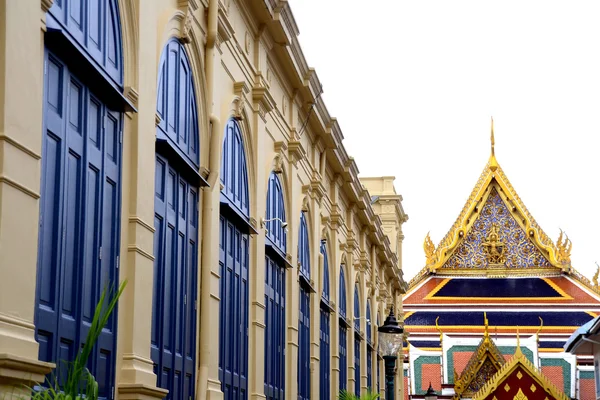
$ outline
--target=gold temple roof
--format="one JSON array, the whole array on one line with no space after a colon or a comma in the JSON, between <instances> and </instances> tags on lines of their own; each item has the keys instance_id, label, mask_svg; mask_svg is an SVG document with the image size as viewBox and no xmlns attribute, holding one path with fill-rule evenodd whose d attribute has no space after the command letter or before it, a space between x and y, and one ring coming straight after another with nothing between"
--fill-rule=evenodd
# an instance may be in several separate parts
<instances>
[{"instance_id":1,"label":"gold temple roof","mask_svg":"<svg viewBox=\"0 0 600 400\"><path fill-rule=\"evenodd\" d=\"M426 264L422 269L409 283L409 288L413 288L426 277L433 274L448 275L490 275L495 276L518 275L536 275L536 273L553 274L568 273L593 290L597 291L597 285L591 282L576 271L572 269L570 257L572 244L562 231L556 243L543 231L524 204L502 169L495 156L493 126L492 121L491 150L491 155L479 178L458 217L448 232L435 247L428 233L424 245ZM449 259L459 250L465 250L458 248L464 243L478 218L480 218L487 201L492 196L499 197L498 203L508 211L509 215L516 223L522 232L522 237L533 245L532 250L539 254L537 260L543 258L543 262L536 261L525 268L505 268L504 263L481 267L483 263L475 268L471 265L463 268L460 263L448 264ZM497 257L491 261L505 261L501 257ZM494 270L498 275L490 274L490 269ZM501 241L496 243L502 245Z\"/></svg>"},{"instance_id":2,"label":"gold temple roof","mask_svg":"<svg viewBox=\"0 0 600 400\"><path fill-rule=\"evenodd\" d=\"M503 365L500 369L472 398L472 400L484 400L500 386L504 380L510 376L519 366L528 374L548 393L556 400L569 400L569 397L559 389L529 361L521 349L517 331L517 345L515 353L512 358Z\"/></svg>"},{"instance_id":3,"label":"gold temple roof","mask_svg":"<svg viewBox=\"0 0 600 400\"><path fill-rule=\"evenodd\" d=\"M484 335L476 350L472 355L459 378L454 370L455 377L454 384L455 396L453 397L457 399L463 396L471 397L474 393L472 389L482 384L490 373L498 372L505 363L505 359L498 348L489 335L487 314L484 311Z\"/></svg>"}]
</instances>

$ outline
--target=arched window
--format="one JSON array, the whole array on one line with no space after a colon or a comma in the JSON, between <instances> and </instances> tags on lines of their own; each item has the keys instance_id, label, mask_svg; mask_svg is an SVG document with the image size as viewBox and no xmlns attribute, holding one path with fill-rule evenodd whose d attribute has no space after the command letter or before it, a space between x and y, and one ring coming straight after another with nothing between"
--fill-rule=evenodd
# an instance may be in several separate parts
<instances>
[{"instance_id":1,"label":"arched window","mask_svg":"<svg viewBox=\"0 0 600 400\"><path fill-rule=\"evenodd\" d=\"M367 300L366 311L366 329L367 351L367 386L368 390L372 390L372 357L374 350L372 340L372 334L371 311L370 300Z\"/></svg>"},{"instance_id":2,"label":"arched window","mask_svg":"<svg viewBox=\"0 0 600 400\"><path fill-rule=\"evenodd\" d=\"M151 335L151 357L155 365L158 386L170 390L167 399L194 398L195 375L196 301L197 294L198 224L199 179L196 167L190 167L190 161L198 162L198 126L194 88L189 61L181 43L174 39L167 43L162 53L158 79L157 112L162 119L156 130L155 208L153 321Z\"/></svg>"},{"instance_id":3,"label":"arched window","mask_svg":"<svg viewBox=\"0 0 600 400\"><path fill-rule=\"evenodd\" d=\"M62 1L55 1L49 11L49 17L46 21L48 32L62 31L70 43L81 52L83 56L87 58L99 68L118 85L123 85L123 68L120 19L117 0L98 1L88 0L64 0Z\"/></svg>"},{"instance_id":4,"label":"arched window","mask_svg":"<svg viewBox=\"0 0 600 400\"><path fill-rule=\"evenodd\" d=\"M286 220L285 207L281 182L276 174L271 173L268 183L267 203L266 218L265 216L266 224L265 226L266 232L267 245L278 251L281 255L285 256L287 245L287 234L283 224Z\"/></svg>"},{"instance_id":5,"label":"arched window","mask_svg":"<svg viewBox=\"0 0 600 400\"><path fill-rule=\"evenodd\" d=\"M266 237L265 262L266 266L265 285L265 375L264 391L267 399L284 399L285 368L285 269L287 264L286 259L286 232L283 224L285 220L285 207L281 182L276 174L271 173L268 183L267 203L265 221Z\"/></svg>"},{"instance_id":6,"label":"arched window","mask_svg":"<svg viewBox=\"0 0 600 400\"><path fill-rule=\"evenodd\" d=\"M248 191L249 185L245 149L240 127L237 121L230 119L226 125L221 164L221 182L224 186L221 192L228 201L231 206L235 207L242 216L248 218L249 216L249 196Z\"/></svg>"},{"instance_id":7,"label":"arched window","mask_svg":"<svg viewBox=\"0 0 600 400\"><path fill-rule=\"evenodd\" d=\"M186 172L188 180L199 180L198 166L199 162L199 135L197 109L197 104L191 68L185 49L177 39L171 39L164 48L161 59L157 92L157 114L160 118L156 133L157 141L157 149L179 163L178 168Z\"/></svg>"},{"instance_id":8,"label":"arched window","mask_svg":"<svg viewBox=\"0 0 600 400\"><path fill-rule=\"evenodd\" d=\"M331 311L329 299L329 282L328 259L326 243L323 239L320 246L320 252L322 256L323 264L323 287L320 306L320 393L320 399L326 399L330 397L330 373L331 365L330 361L331 357L330 342L330 313Z\"/></svg>"},{"instance_id":9,"label":"arched window","mask_svg":"<svg viewBox=\"0 0 600 400\"><path fill-rule=\"evenodd\" d=\"M219 362L219 377L225 400L244 398L247 394L248 368L248 324L249 300L248 296L249 242L249 234L252 230L249 222L248 178L245 151L240 128L237 121L231 119L226 125L221 168L221 182L223 186L221 193L220 239L219 246L220 281L220 304L219 323L220 333Z\"/></svg>"},{"instance_id":10,"label":"arched window","mask_svg":"<svg viewBox=\"0 0 600 400\"><path fill-rule=\"evenodd\" d=\"M299 319L299 338L298 361L298 398L304 400L310 399L310 293L312 289L310 281L310 253L308 229L305 214L303 211L300 217L300 222L298 248L298 257L300 277L299 304L300 302Z\"/></svg>"},{"instance_id":11,"label":"arched window","mask_svg":"<svg viewBox=\"0 0 600 400\"><path fill-rule=\"evenodd\" d=\"M340 376L340 390L345 390L347 387L347 330L348 328L346 318L346 286L343 268L343 265L340 272L339 287L339 342Z\"/></svg>"},{"instance_id":12,"label":"arched window","mask_svg":"<svg viewBox=\"0 0 600 400\"><path fill-rule=\"evenodd\" d=\"M354 351L355 373L355 395L360 396L361 385L360 378L361 374L360 367L360 355L361 340L360 331L360 302L359 298L358 285L355 285L354 298L354 340Z\"/></svg>"},{"instance_id":13,"label":"arched window","mask_svg":"<svg viewBox=\"0 0 600 400\"><path fill-rule=\"evenodd\" d=\"M73 360L84 341L102 290L110 285L118 285L120 237L122 142L123 109L112 102L112 94L121 94L122 68L119 11L116 0L97 2L85 0L54 1L46 17L48 31L44 35L44 85L41 172L40 218L35 317L36 338L39 344L39 359L61 365L62 360ZM115 312L107 322L93 351L87 366L97 378L99 397L109 397L114 386L117 316ZM59 384L65 381L64 368L59 368Z\"/></svg>"}]
</instances>

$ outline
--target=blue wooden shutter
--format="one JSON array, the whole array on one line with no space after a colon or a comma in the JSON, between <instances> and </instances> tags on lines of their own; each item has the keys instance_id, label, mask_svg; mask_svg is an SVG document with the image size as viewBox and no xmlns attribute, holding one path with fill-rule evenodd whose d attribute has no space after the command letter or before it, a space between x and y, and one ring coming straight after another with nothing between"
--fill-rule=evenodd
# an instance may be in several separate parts
<instances>
[{"instance_id":1,"label":"blue wooden shutter","mask_svg":"<svg viewBox=\"0 0 600 400\"><path fill-rule=\"evenodd\" d=\"M366 327L367 331L366 335L367 339L367 386L370 391L372 388L372 354L374 350L372 342L372 334L371 311L370 302L371 301L367 300L366 313Z\"/></svg>"},{"instance_id":2,"label":"blue wooden shutter","mask_svg":"<svg viewBox=\"0 0 600 400\"><path fill-rule=\"evenodd\" d=\"M355 331L354 340L355 382L355 394L360 397L360 385L361 387L360 378L360 344L361 340L359 332L360 332L360 308L358 288L359 287L355 286L354 297L354 327Z\"/></svg>"},{"instance_id":3,"label":"blue wooden shutter","mask_svg":"<svg viewBox=\"0 0 600 400\"><path fill-rule=\"evenodd\" d=\"M59 367L59 380L64 379L66 371L65 361L73 360L87 334L100 293L109 284L117 284L119 244L121 143L122 114L112 111L72 74L65 63L47 51L45 57L44 124L40 213L39 252L36 299L36 319L37 339L40 344L40 360L56 362ZM89 363L90 371L96 375L100 396L105 399L111 396L115 373L116 314L112 314L95 347Z\"/></svg>"},{"instance_id":4,"label":"blue wooden shutter","mask_svg":"<svg viewBox=\"0 0 600 400\"><path fill-rule=\"evenodd\" d=\"M240 221L233 220L222 214L220 218L220 240L219 251L220 273L220 316L219 377L225 400L247 399L248 355L248 315L249 309L248 294L249 242L249 235L241 231ZM249 219L248 182L246 160L241 132L236 121L230 120L226 127L221 170L221 179L224 186L221 192L230 207L234 207L245 219Z\"/></svg>"},{"instance_id":5,"label":"blue wooden shutter","mask_svg":"<svg viewBox=\"0 0 600 400\"><path fill-rule=\"evenodd\" d=\"M95 65L100 69L118 85L123 86L123 68L121 38L121 28L118 4L117 0L62 0L55 1L49 11L51 17L78 45L80 51L84 53L86 57L92 59Z\"/></svg>"},{"instance_id":6,"label":"blue wooden shutter","mask_svg":"<svg viewBox=\"0 0 600 400\"><path fill-rule=\"evenodd\" d=\"M302 211L300 219L300 223L298 247L299 273L301 277L300 282L299 301L300 305L299 320L299 338L298 361L298 399L309 399L310 395L310 289L310 253L308 229L305 215Z\"/></svg>"},{"instance_id":7,"label":"blue wooden shutter","mask_svg":"<svg viewBox=\"0 0 600 400\"><path fill-rule=\"evenodd\" d=\"M199 129L196 113L196 99L189 62L183 46L177 40L171 40L163 51L161 59L157 104L157 113L163 118L156 131L157 143L164 140L166 145L157 149L155 179L154 289L153 304L153 317L151 339L151 354L157 379L158 386L170 390L167 399L187 399L194 396L195 376L195 363L198 239L198 209L199 193L197 185L188 179L190 169L186 162L198 162Z\"/></svg>"},{"instance_id":8,"label":"blue wooden shutter","mask_svg":"<svg viewBox=\"0 0 600 400\"><path fill-rule=\"evenodd\" d=\"M159 387L169 389L168 399L186 399L194 394L196 322L195 316L198 248L197 242L198 234L198 189L185 181L163 156L156 155L155 195L154 276L153 315L151 338L151 357L154 363Z\"/></svg>"},{"instance_id":9,"label":"blue wooden shutter","mask_svg":"<svg viewBox=\"0 0 600 400\"><path fill-rule=\"evenodd\" d=\"M344 272L343 271L343 267L340 272L339 295L340 293L339 304L339 347L340 369L340 389L347 389L347 334L346 311L346 292Z\"/></svg>"},{"instance_id":10,"label":"blue wooden shutter","mask_svg":"<svg viewBox=\"0 0 600 400\"><path fill-rule=\"evenodd\" d=\"M192 73L190 63L184 48L178 40L174 39L168 42L163 51L159 71L157 102L157 113L160 119L157 129L157 138L166 140L173 149L188 163L195 167L199 166L199 129L197 111L197 104Z\"/></svg>"},{"instance_id":11,"label":"blue wooden shutter","mask_svg":"<svg viewBox=\"0 0 600 400\"><path fill-rule=\"evenodd\" d=\"M281 221L285 222L285 207L282 188L278 176L271 172L268 183L266 220L272 220L266 223L266 247L265 266L266 270L265 293L265 376L264 390L267 399L284 399L285 365L285 268L284 262L286 254L286 233Z\"/></svg>"},{"instance_id":12,"label":"blue wooden shutter","mask_svg":"<svg viewBox=\"0 0 600 400\"><path fill-rule=\"evenodd\" d=\"M320 315L320 399L326 399L330 397L330 373L331 365L330 361L331 357L330 342L330 319L329 296L329 285L328 260L325 241L321 241L320 251L323 256L323 288L321 300Z\"/></svg>"}]
</instances>

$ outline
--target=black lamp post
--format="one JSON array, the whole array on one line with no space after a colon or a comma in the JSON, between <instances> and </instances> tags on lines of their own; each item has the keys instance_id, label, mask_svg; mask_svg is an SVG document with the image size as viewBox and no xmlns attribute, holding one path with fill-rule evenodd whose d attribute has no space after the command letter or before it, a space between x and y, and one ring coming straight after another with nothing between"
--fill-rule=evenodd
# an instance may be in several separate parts
<instances>
[{"instance_id":1,"label":"black lamp post","mask_svg":"<svg viewBox=\"0 0 600 400\"><path fill-rule=\"evenodd\" d=\"M392 305L390 313L382 326L378 327L379 336L378 340L380 350L383 354L385 366L386 400L394 400L394 380L397 354L403 342L403 329L399 325L394 314Z\"/></svg>"}]
</instances>

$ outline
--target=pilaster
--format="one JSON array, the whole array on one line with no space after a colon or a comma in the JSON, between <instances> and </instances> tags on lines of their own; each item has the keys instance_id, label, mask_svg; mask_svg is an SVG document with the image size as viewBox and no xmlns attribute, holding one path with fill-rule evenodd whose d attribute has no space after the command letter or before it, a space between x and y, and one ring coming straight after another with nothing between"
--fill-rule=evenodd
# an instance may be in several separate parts
<instances>
[{"instance_id":1,"label":"pilaster","mask_svg":"<svg viewBox=\"0 0 600 400\"><path fill-rule=\"evenodd\" d=\"M250 247L249 294L250 298L249 353L249 372L248 391L250 400L260 400L265 398L264 392L265 334L265 281L266 277L265 254L265 229L261 227L258 234L252 237ZM250 181L250 188L249 193L251 214L255 215L256 221L265 217L267 198L267 180L274 167L274 154L266 150L272 145L268 139L266 123L257 110L253 108L251 119L251 133L252 141L255 145L255 152L249 160L254 159L253 167L249 165Z\"/></svg>"},{"instance_id":2,"label":"pilaster","mask_svg":"<svg viewBox=\"0 0 600 400\"><path fill-rule=\"evenodd\" d=\"M39 217L40 167L42 136L43 64L44 51L43 38L45 26L39 18L44 15L39 1L0 1L0 323L0 397L18 390L23 385L31 385L44 380L44 375L51 371L55 365L38 361L39 346L35 339L34 312L35 307Z\"/></svg>"},{"instance_id":3,"label":"pilaster","mask_svg":"<svg viewBox=\"0 0 600 400\"><path fill-rule=\"evenodd\" d=\"M156 74L156 42L149 39L154 37L154 24L149 22L156 20L156 2L149 2L136 13L123 20L139 21L139 49L124 49L124 54L140 53L139 65L132 65L134 60L124 59L125 64L132 73L128 75L132 82L127 82L129 97L137 100L137 113L127 113L124 122L122 188L120 281L127 279L128 284L119 302L116 378L117 382L116 389L119 399L162 399L169 392L156 386L157 378L153 371L153 362L150 356L154 266L154 202L147 199L154 199L155 152ZM125 40L124 45L134 45ZM139 88L134 86L137 81Z\"/></svg>"}]
</instances>

